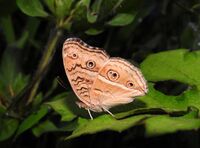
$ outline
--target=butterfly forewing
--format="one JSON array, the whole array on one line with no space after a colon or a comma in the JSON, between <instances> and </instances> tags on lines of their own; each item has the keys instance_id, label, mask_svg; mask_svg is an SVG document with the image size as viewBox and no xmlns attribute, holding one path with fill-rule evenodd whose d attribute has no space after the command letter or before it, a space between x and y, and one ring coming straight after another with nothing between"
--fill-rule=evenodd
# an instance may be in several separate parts
<instances>
[{"instance_id":1,"label":"butterfly forewing","mask_svg":"<svg viewBox=\"0 0 200 148\"><path fill-rule=\"evenodd\" d=\"M70 38L65 41L63 47L62 53L64 66L66 74L72 87L74 91L78 97L83 103L88 104L90 103L90 91L94 81L96 79L99 70L102 66L109 58L107 54L103 51L97 48L93 47L90 46L80 40L76 38Z\"/></svg>"}]
</instances>

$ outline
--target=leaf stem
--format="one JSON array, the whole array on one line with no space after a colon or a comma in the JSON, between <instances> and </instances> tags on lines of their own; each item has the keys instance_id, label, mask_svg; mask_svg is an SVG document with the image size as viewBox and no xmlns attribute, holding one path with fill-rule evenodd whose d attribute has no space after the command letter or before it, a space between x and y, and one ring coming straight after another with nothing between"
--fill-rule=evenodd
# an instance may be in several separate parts
<instances>
[{"instance_id":1,"label":"leaf stem","mask_svg":"<svg viewBox=\"0 0 200 148\"><path fill-rule=\"evenodd\" d=\"M44 76L48 66L56 50L56 46L59 39L62 34L62 31L59 29L55 29L51 34L45 49L42 57L40 61L39 65L35 74L33 80L35 80L35 83L34 83L29 95L26 103L27 105L31 103L33 100L37 92L39 85L41 81Z\"/></svg>"},{"instance_id":2,"label":"leaf stem","mask_svg":"<svg viewBox=\"0 0 200 148\"><path fill-rule=\"evenodd\" d=\"M5 38L8 44L13 43L15 40L15 35L13 27L12 23L13 25L13 23L10 15L6 15L8 16L5 16L1 18L0 19L1 24L5 34Z\"/></svg>"}]
</instances>

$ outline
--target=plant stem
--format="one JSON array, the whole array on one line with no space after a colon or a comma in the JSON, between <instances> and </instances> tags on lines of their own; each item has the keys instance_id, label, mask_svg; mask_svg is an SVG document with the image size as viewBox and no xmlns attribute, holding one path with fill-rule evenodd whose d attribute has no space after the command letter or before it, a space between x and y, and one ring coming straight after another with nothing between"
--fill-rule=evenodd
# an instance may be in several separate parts
<instances>
[{"instance_id":1,"label":"plant stem","mask_svg":"<svg viewBox=\"0 0 200 148\"><path fill-rule=\"evenodd\" d=\"M5 37L5 38L8 44L10 44L14 42L15 40L15 35L13 25L12 26L13 23L10 15L6 15L8 16L1 17L0 20L2 26L2 30L3 28L5 35L4 33Z\"/></svg>"},{"instance_id":2,"label":"plant stem","mask_svg":"<svg viewBox=\"0 0 200 148\"><path fill-rule=\"evenodd\" d=\"M35 80L35 83L34 83L29 95L26 103L27 105L31 103L33 100L36 94L40 83L45 74L45 72L55 52L57 43L59 39L62 34L62 31L58 29L56 29L56 30L51 33L53 34L51 34L45 49L42 57L40 61L39 65L35 74L33 80Z\"/></svg>"}]
</instances>

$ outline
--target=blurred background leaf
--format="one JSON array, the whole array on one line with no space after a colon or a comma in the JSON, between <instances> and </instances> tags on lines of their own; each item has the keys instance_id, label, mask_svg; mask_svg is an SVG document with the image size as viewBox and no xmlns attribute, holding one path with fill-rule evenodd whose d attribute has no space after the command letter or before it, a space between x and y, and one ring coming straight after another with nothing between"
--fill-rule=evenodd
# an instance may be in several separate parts
<instances>
[{"instance_id":1,"label":"blurred background leaf","mask_svg":"<svg viewBox=\"0 0 200 148\"><path fill-rule=\"evenodd\" d=\"M117 14L113 19L108 22L109 25L114 26L124 26L129 24L134 20L135 16L136 15L131 14L127 14L121 13L122 14Z\"/></svg>"},{"instance_id":2,"label":"blurred background leaf","mask_svg":"<svg viewBox=\"0 0 200 148\"><path fill-rule=\"evenodd\" d=\"M17 51L18 50L11 47L6 50L5 51L1 59L0 68L0 82L1 80L0 87L0 92L1 96L0 97L6 101L12 101L8 99L10 99L15 96L25 87L28 82L28 76L23 75L20 71L20 67L19 64L20 64L19 60L17 56Z\"/></svg>"},{"instance_id":3,"label":"blurred background leaf","mask_svg":"<svg viewBox=\"0 0 200 148\"><path fill-rule=\"evenodd\" d=\"M6 140L7 139L11 137L15 132L19 123L18 122L16 119L8 118L0 118L1 123L0 128L0 132L1 130L0 135L0 141Z\"/></svg>"},{"instance_id":4,"label":"blurred background leaf","mask_svg":"<svg viewBox=\"0 0 200 148\"><path fill-rule=\"evenodd\" d=\"M44 17L48 16L48 13L44 11L43 7L40 1L38 0L17 0L17 4L18 6L22 11L23 12L28 15L31 16L37 16Z\"/></svg>"},{"instance_id":5,"label":"blurred background leaf","mask_svg":"<svg viewBox=\"0 0 200 148\"><path fill-rule=\"evenodd\" d=\"M62 18L69 14L71 6L73 2L73 0L45 0L45 3L53 14L57 17L60 18Z\"/></svg>"},{"instance_id":6,"label":"blurred background leaf","mask_svg":"<svg viewBox=\"0 0 200 148\"><path fill-rule=\"evenodd\" d=\"M18 129L16 133L16 137L23 133L25 131L32 127L33 125L38 123L38 121L48 113L48 107L46 106L42 106L41 109L40 109L35 113L34 113L29 116L24 120L23 120Z\"/></svg>"}]
</instances>

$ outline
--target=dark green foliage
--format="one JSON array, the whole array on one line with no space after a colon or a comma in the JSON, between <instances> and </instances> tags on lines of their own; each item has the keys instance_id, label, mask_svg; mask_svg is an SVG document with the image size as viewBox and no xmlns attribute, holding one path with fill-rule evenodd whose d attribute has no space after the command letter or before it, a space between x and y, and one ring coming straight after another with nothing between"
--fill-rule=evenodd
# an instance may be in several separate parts
<instances>
[{"instance_id":1,"label":"dark green foliage","mask_svg":"<svg viewBox=\"0 0 200 148\"><path fill-rule=\"evenodd\" d=\"M198 130L200 127L200 118L199 114L200 106L200 54L199 17L200 2L196 0L181 0L177 1L167 0L162 1L150 0L19 0L13 1L1 0L0 3L0 142L0 147L8 146L12 147L13 142L19 144L17 148L24 144L17 143L17 140L24 142L26 135L39 139L44 136L46 140L42 145L38 144L42 148L45 143L49 143L47 136L53 135L54 140L54 144L58 147L60 141L65 140L70 141L74 138L84 135L90 135L94 140L98 132L114 131L118 133L125 133L122 139L129 139L131 142L136 137L134 129L138 129L140 134L145 138L170 134L175 134L181 131L187 131ZM115 114L116 118L104 113L100 114L94 113L95 119L91 121L86 111L78 108L76 104L77 98L71 89L65 75L61 57L61 50L63 42L67 37L79 37L92 46L98 46L103 48L112 56L117 56L128 59L140 68L148 82L149 90L148 95L141 97L137 97L135 101L127 105L116 107L110 110ZM63 80L67 87L63 89L58 82L58 76ZM197 143L189 146L197 148L200 142L193 140ZM114 145L108 144L109 148ZM70 146L68 142L65 147ZM100 139L105 138L102 135ZM129 143L125 140L125 144Z\"/></svg>"}]
</instances>

